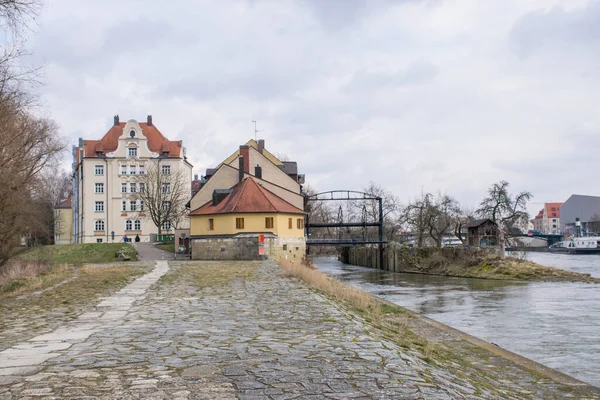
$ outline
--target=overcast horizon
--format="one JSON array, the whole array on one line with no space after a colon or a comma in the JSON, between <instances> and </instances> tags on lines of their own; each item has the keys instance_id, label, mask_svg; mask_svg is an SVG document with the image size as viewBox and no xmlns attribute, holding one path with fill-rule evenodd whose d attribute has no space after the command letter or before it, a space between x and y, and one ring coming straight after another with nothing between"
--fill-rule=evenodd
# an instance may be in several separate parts
<instances>
[{"instance_id":1,"label":"overcast horizon","mask_svg":"<svg viewBox=\"0 0 600 400\"><path fill-rule=\"evenodd\" d=\"M507 179L513 193L526 189L534 194L528 208L532 219L545 202L563 202L572 194L600 195L600 185L597 181L600 116L596 109L599 97L600 1L545 0L493 2L393 0L298 1L183 1L165 2L49 0L26 43L35 65L43 65L42 110L58 123L71 148L79 139L100 139L111 127L114 115L143 122L150 113L156 126L169 140L182 140L195 173L201 175L254 136L253 119L258 121L259 136L273 154L284 154L297 163L308 184L320 191L360 188L373 181L395 193L404 203L423 191L448 193L466 206L476 206L492 183ZM65 167L70 163L70 151L65 157Z\"/></svg>"}]
</instances>

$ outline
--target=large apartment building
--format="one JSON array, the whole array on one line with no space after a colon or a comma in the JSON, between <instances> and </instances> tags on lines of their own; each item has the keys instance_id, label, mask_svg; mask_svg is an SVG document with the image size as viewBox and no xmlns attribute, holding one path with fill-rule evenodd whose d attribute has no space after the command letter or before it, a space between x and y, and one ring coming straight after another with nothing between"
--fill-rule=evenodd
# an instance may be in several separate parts
<instances>
[{"instance_id":1,"label":"large apartment building","mask_svg":"<svg viewBox=\"0 0 600 400\"><path fill-rule=\"evenodd\" d=\"M159 169L166 176L181 171L188 183L192 181L192 166L186 159L182 141L169 141L155 126L150 115L145 122L139 123L133 119L122 123L116 115L112 126L100 140L85 140L80 138L78 145L73 147L73 180L74 184L73 211L73 243L121 242L124 236L131 238L138 236L144 241L149 240L149 234L158 233L158 228L145 213L143 202L140 198L139 191L143 189L136 176L145 174L150 167ZM173 233L172 227L167 222L162 228L162 233Z\"/></svg>"}]
</instances>

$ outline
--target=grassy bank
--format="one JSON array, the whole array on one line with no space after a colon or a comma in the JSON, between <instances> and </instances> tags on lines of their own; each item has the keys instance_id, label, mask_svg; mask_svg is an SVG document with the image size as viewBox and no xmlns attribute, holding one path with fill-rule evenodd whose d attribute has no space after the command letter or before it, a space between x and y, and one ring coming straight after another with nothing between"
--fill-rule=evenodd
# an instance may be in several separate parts
<instances>
[{"instance_id":1,"label":"grassy bank","mask_svg":"<svg viewBox=\"0 0 600 400\"><path fill-rule=\"evenodd\" d=\"M458 377L473 388L473 396L479 398L516 398L531 399L538 398L533 391L543 385L556 395L545 398L562 399L567 393L570 398L584 399L595 398L600 394L599 389L513 353L390 303L379 299L367 293L339 282L318 271L305 266L286 262L280 262L283 276L298 278L306 284L337 303L350 312L362 317L378 334L406 349L409 354L415 355L430 364L448 370L455 371ZM515 390L526 382L534 390L508 393L498 388L498 381L510 385L513 381Z\"/></svg>"},{"instance_id":2,"label":"grassy bank","mask_svg":"<svg viewBox=\"0 0 600 400\"><path fill-rule=\"evenodd\" d=\"M428 273L432 273L442 275L488 279L507 280L544 281L594 282L600 284L600 279L596 278L592 278L589 274L584 274L541 265L528 260L524 260L512 257L508 257L502 258L496 255L489 255L478 259L461 262L448 263L448 260L442 259L425 260L425 264L429 265Z\"/></svg>"},{"instance_id":3,"label":"grassy bank","mask_svg":"<svg viewBox=\"0 0 600 400\"><path fill-rule=\"evenodd\" d=\"M73 276L73 269L64 264L56 264L52 265L38 261L26 260L12 260L0 270L0 298L9 295L16 295L25 292L42 289L51 286L67 279Z\"/></svg>"},{"instance_id":4,"label":"grassy bank","mask_svg":"<svg viewBox=\"0 0 600 400\"><path fill-rule=\"evenodd\" d=\"M365 247L347 248L341 255L341 259L348 264L382 269L394 272L410 273L487 279L508 280L589 282L600 283L600 279L592 277L588 274L579 273L541 265L530 261L513 257L501 258L493 249L473 248L410 248L393 245L386 247L383 268L379 264L379 258L378 249Z\"/></svg>"},{"instance_id":5,"label":"grassy bank","mask_svg":"<svg viewBox=\"0 0 600 400\"><path fill-rule=\"evenodd\" d=\"M96 263L106 263L118 261L115 255L118 251L125 250L130 257L132 262L137 260L135 249L130 244L116 243L92 243L90 244L71 244L59 245L39 246L28 249L14 257L17 259L35 261L41 261L53 264L72 264L76 265Z\"/></svg>"}]
</instances>

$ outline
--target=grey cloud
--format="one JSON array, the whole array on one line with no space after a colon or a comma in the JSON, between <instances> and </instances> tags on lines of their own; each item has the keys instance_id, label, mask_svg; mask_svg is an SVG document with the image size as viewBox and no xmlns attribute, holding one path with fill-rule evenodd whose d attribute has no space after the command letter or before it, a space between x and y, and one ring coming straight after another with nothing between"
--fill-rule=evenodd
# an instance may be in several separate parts
<instances>
[{"instance_id":1,"label":"grey cloud","mask_svg":"<svg viewBox=\"0 0 600 400\"><path fill-rule=\"evenodd\" d=\"M543 50L552 51L564 51L579 47L589 51L589 45L597 49L600 45L600 2L592 1L586 7L569 11L557 6L548 11L535 11L522 16L515 24L512 29L510 35L511 42L517 54L521 57L526 57Z\"/></svg>"}]
</instances>

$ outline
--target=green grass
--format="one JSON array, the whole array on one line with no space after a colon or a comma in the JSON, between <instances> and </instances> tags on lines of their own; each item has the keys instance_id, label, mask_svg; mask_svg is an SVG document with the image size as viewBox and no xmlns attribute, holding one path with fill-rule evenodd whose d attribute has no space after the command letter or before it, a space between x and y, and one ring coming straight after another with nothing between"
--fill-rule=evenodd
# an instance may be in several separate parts
<instances>
[{"instance_id":1,"label":"green grass","mask_svg":"<svg viewBox=\"0 0 600 400\"><path fill-rule=\"evenodd\" d=\"M162 243L154 246L162 250L173 253L175 252L175 246L174 242L170 243Z\"/></svg>"},{"instance_id":2,"label":"green grass","mask_svg":"<svg viewBox=\"0 0 600 400\"><path fill-rule=\"evenodd\" d=\"M52 263L73 264L101 263L114 262L119 260L115 257L116 252L122 249L126 249L128 254L131 256L131 261L137 261L135 249L128 244L112 243L93 243L91 244L70 244L60 245L40 246L29 249L16 256L17 259L28 260L41 260Z\"/></svg>"}]
</instances>

